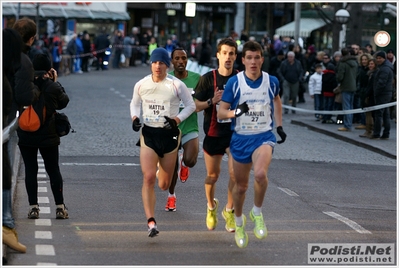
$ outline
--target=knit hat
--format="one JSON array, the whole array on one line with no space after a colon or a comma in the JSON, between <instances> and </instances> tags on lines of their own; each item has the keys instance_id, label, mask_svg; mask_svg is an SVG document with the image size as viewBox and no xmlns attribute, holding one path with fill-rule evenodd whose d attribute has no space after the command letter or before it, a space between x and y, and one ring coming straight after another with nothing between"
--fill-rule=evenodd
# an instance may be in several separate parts
<instances>
[{"instance_id":1,"label":"knit hat","mask_svg":"<svg viewBox=\"0 0 399 268\"><path fill-rule=\"evenodd\" d=\"M150 60L151 63L158 61L160 61L166 64L168 68L170 65L170 60L169 55L166 49L161 47L160 47L158 48L157 48L151 53Z\"/></svg>"},{"instance_id":2,"label":"knit hat","mask_svg":"<svg viewBox=\"0 0 399 268\"><path fill-rule=\"evenodd\" d=\"M388 53L394 53L393 50L394 49L389 49L385 52Z\"/></svg>"},{"instance_id":3,"label":"knit hat","mask_svg":"<svg viewBox=\"0 0 399 268\"><path fill-rule=\"evenodd\" d=\"M379 51L374 54L376 58L379 57L386 59L387 58L387 54L383 51Z\"/></svg>"},{"instance_id":4,"label":"knit hat","mask_svg":"<svg viewBox=\"0 0 399 268\"><path fill-rule=\"evenodd\" d=\"M44 54L36 54L33 59L32 62L33 66L35 71L44 71L48 72L51 68L51 62L48 56Z\"/></svg>"}]
</instances>

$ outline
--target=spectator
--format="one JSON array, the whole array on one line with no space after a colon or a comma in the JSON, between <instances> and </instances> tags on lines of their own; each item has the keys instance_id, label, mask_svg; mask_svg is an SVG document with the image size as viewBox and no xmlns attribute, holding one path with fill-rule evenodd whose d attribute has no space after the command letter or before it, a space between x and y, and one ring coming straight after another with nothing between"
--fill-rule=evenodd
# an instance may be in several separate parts
<instances>
[{"instance_id":1,"label":"spectator","mask_svg":"<svg viewBox=\"0 0 399 268\"><path fill-rule=\"evenodd\" d=\"M379 105L388 103L392 100L393 86L393 76L394 76L392 64L387 59L387 54L383 51L379 51L375 53L375 56L378 68L375 75L373 84L373 88L375 105ZM375 111L373 134L372 139L389 139L390 133L390 111L389 106ZM381 129L383 125L383 132L381 137Z\"/></svg>"},{"instance_id":2,"label":"spectator","mask_svg":"<svg viewBox=\"0 0 399 268\"><path fill-rule=\"evenodd\" d=\"M123 49L123 40L122 31L118 29L115 34L113 42L114 53L113 64L113 68L115 69L119 69L120 67L120 62L121 56Z\"/></svg>"},{"instance_id":3,"label":"spectator","mask_svg":"<svg viewBox=\"0 0 399 268\"><path fill-rule=\"evenodd\" d=\"M130 59L129 65L135 67L136 65L136 61L139 56L140 50L139 48L140 42L139 30L138 27L133 27L132 30L131 40L132 46L131 58Z\"/></svg>"},{"instance_id":4,"label":"spectator","mask_svg":"<svg viewBox=\"0 0 399 268\"><path fill-rule=\"evenodd\" d=\"M280 36L276 34L273 37L273 48L275 55L278 55L279 51L281 51L283 47L283 45L280 39Z\"/></svg>"},{"instance_id":5,"label":"spectator","mask_svg":"<svg viewBox=\"0 0 399 268\"><path fill-rule=\"evenodd\" d=\"M356 89L356 77L358 65L357 63L356 56L352 54L348 48L341 49L342 56L343 56L337 68L337 81L340 85L340 88L342 96L342 106L343 110L349 110L353 109L354 96ZM344 114L344 126L337 129L340 131L350 131L352 127L353 118L353 114Z\"/></svg>"},{"instance_id":6,"label":"spectator","mask_svg":"<svg viewBox=\"0 0 399 268\"><path fill-rule=\"evenodd\" d=\"M140 52L142 64L142 66L147 66L148 52L148 44L147 37L148 37L147 33L145 33L141 36L139 46L140 44Z\"/></svg>"},{"instance_id":7,"label":"spectator","mask_svg":"<svg viewBox=\"0 0 399 268\"><path fill-rule=\"evenodd\" d=\"M71 38L67 45L68 60L68 64L70 71L70 73L74 73L74 69L76 58L77 49L76 42L77 36L76 34L72 34Z\"/></svg>"},{"instance_id":8,"label":"spectator","mask_svg":"<svg viewBox=\"0 0 399 268\"><path fill-rule=\"evenodd\" d=\"M293 50L295 54L295 59L297 59L301 63L303 70L306 70L306 63L305 58L302 52L302 48L299 44L295 45L290 44L291 47L291 45L293 46ZM304 97L304 93L305 94L307 89L306 82L303 78L300 82L299 86L298 97L298 103L305 103L306 101Z\"/></svg>"},{"instance_id":9,"label":"spectator","mask_svg":"<svg viewBox=\"0 0 399 268\"><path fill-rule=\"evenodd\" d=\"M21 37L19 33L13 29L5 28L3 30L2 47L3 51L2 60L3 87L2 96L2 126L3 130L9 124L8 119L12 109L14 91L10 82L14 81L16 70L21 67L21 57L24 45ZM26 252L26 246L19 242L15 226L15 221L13 217L12 200L12 166L10 162L9 147L9 141L3 142L3 147L2 156L3 160L2 171L2 240L5 245L17 251L24 253ZM30 88L24 88L28 93L28 101L24 104L30 104L33 99L32 92L30 92ZM34 41L34 35L30 36L30 40ZM14 119L16 116L10 116ZM37 32L35 28L33 32ZM3 256L3 263L4 261L4 254Z\"/></svg>"},{"instance_id":10,"label":"spectator","mask_svg":"<svg viewBox=\"0 0 399 268\"><path fill-rule=\"evenodd\" d=\"M386 52L387 57L386 59L393 65L395 64L396 60L396 58L394 54L392 49L388 49Z\"/></svg>"},{"instance_id":11,"label":"spectator","mask_svg":"<svg viewBox=\"0 0 399 268\"><path fill-rule=\"evenodd\" d=\"M91 45L90 36L88 32L84 30L82 42L83 47L82 66L82 70L83 72L87 72L89 71L88 67L89 63L88 63L91 56Z\"/></svg>"},{"instance_id":12,"label":"spectator","mask_svg":"<svg viewBox=\"0 0 399 268\"><path fill-rule=\"evenodd\" d=\"M97 57L97 63L96 70L101 70L107 70L107 67L105 67L104 62L105 56L106 58L105 52L108 47L109 49L110 43L110 42L105 31L105 28L102 28L100 35L95 39L95 46Z\"/></svg>"},{"instance_id":13,"label":"spectator","mask_svg":"<svg viewBox=\"0 0 399 268\"><path fill-rule=\"evenodd\" d=\"M342 53L340 51L336 51L335 53L334 51L333 58L331 61L336 67L341 59L342 55Z\"/></svg>"},{"instance_id":14,"label":"spectator","mask_svg":"<svg viewBox=\"0 0 399 268\"><path fill-rule=\"evenodd\" d=\"M355 94L354 101L354 109L361 108L362 108L364 103L365 95L367 88L368 81L369 79L368 74L369 68L368 70L369 61L372 57L370 54L367 53L363 54L359 57L359 63L357 75L356 80L357 90ZM358 122L361 124L357 126L356 125L355 129L366 129L366 124L365 113L357 113L359 114L354 115L354 120L352 120L356 123Z\"/></svg>"},{"instance_id":15,"label":"spectator","mask_svg":"<svg viewBox=\"0 0 399 268\"><path fill-rule=\"evenodd\" d=\"M150 42L148 46L148 56L150 57L152 53L158 46L157 42L156 41L155 37L151 37Z\"/></svg>"},{"instance_id":16,"label":"spectator","mask_svg":"<svg viewBox=\"0 0 399 268\"><path fill-rule=\"evenodd\" d=\"M285 58L283 51L280 51L279 54L273 57L270 62L269 73L271 75L275 76L279 79L280 79L278 75L278 69L279 69L282 62ZM282 80L279 80L280 88L280 93L279 91L280 97L281 97L283 93Z\"/></svg>"},{"instance_id":17,"label":"spectator","mask_svg":"<svg viewBox=\"0 0 399 268\"><path fill-rule=\"evenodd\" d=\"M322 84L323 106L323 110L328 111L332 111L334 107L334 105L335 95L333 91L338 85L336 78L335 69L335 65L331 63L330 63L325 67L327 68L323 71L322 80ZM332 115L330 114L324 114L323 117L322 123L331 124L335 122L331 119Z\"/></svg>"},{"instance_id":18,"label":"spectator","mask_svg":"<svg viewBox=\"0 0 399 268\"><path fill-rule=\"evenodd\" d=\"M201 52L198 64L201 65L206 66L210 66L211 62L211 56L212 48L209 43L206 40L202 43L201 48Z\"/></svg>"},{"instance_id":19,"label":"spectator","mask_svg":"<svg viewBox=\"0 0 399 268\"><path fill-rule=\"evenodd\" d=\"M125 61L123 65L124 67L128 68L130 65L130 60L132 56L132 50L133 52L132 45L133 45L132 38L128 35L126 35L123 39L123 53L125 57Z\"/></svg>"},{"instance_id":20,"label":"spectator","mask_svg":"<svg viewBox=\"0 0 399 268\"><path fill-rule=\"evenodd\" d=\"M376 60L374 58L370 58L368 62L368 69L369 69L367 73L368 78L366 90L364 94L363 104L362 107L368 107L373 106L375 105L374 98L374 94L373 87L374 79L377 68ZM365 114L365 118L366 126L365 131L364 133L359 135L361 137L371 138L373 134L374 122L374 111L367 111Z\"/></svg>"},{"instance_id":21,"label":"spectator","mask_svg":"<svg viewBox=\"0 0 399 268\"><path fill-rule=\"evenodd\" d=\"M58 73L59 71L61 59L60 51L59 49L60 45L60 41L54 41L52 51L52 55L53 67L57 72Z\"/></svg>"},{"instance_id":22,"label":"spectator","mask_svg":"<svg viewBox=\"0 0 399 268\"><path fill-rule=\"evenodd\" d=\"M287 58L282 62L278 71L279 79L283 81L283 95L284 105L289 105L289 100L292 100L291 106L296 108L296 103L299 87L300 82L303 78L304 71L303 71L301 63L295 59L295 53L291 51L287 53ZM289 109L285 108L283 113L287 114ZM293 115L295 112L295 110L292 110Z\"/></svg>"},{"instance_id":23,"label":"spectator","mask_svg":"<svg viewBox=\"0 0 399 268\"><path fill-rule=\"evenodd\" d=\"M75 39L76 45L76 55L75 66L74 68L76 73L82 74L84 72L81 70L82 62L82 55L84 50L82 41L83 33L79 33L78 37Z\"/></svg>"},{"instance_id":24,"label":"spectator","mask_svg":"<svg viewBox=\"0 0 399 268\"><path fill-rule=\"evenodd\" d=\"M323 71L324 71L329 63L331 63L331 58L330 54L326 53L325 53L323 57L322 66Z\"/></svg>"},{"instance_id":25,"label":"spectator","mask_svg":"<svg viewBox=\"0 0 399 268\"><path fill-rule=\"evenodd\" d=\"M311 67L315 64L316 58L316 51L314 45L310 45L307 49L305 56L306 64L306 71L308 71L311 75Z\"/></svg>"},{"instance_id":26,"label":"spectator","mask_svg":"<svg viewBox=\"0 0 399 268\"><path fill-rule=\"evenodd\" d=\"M315 68L316 72L310 76L309 83L309 94L312 99L314 99L314 108L317 112L323 110L323 103L322 86L322 76L323 72L321 64L317 64ZM315 116L317 121L321 120L322 119L322 115L316 113Z\"/></svg>"},{"instance_id":27,"label":"spectator","mask_svg":"<svg viewBox=\"0 0 399 268\"><path fill-rule=\"evenodd\" d=\"M176 47L174 43L173 45L172 39L168 38L164 48L168 51L169 57L171 57L172 50L173 51Z\"/></svg>"},{"instance_id":28,"label":"spectator","mask_svg":"<svg viewBox=\"0 0 399 268\"><path fill-rule=\"evenodd\" d=\"M358 56L359 55L360 47L358 44L355 43L351 45L351 49L353 50L353 54L354 56Z\"/></svg>"},{"instance_id":29,"label":"spectator","mask_svg":"<svg viewBox=\"0 0 399 268\"><path fill-rule=\"evenodd\" d=\"M33 132L25 131L20 128L17 129L18 139L18 144L25 167L25 186L28 196L29 208L28 219L39 219L38 186L37 178L38 166L37 156L39 152L42 157L47 174L49 175L51 188L56 206L56 219L68 219L68 213L64 203L63 190L63 181L59 166L59 150L60 138L57 133L54 116L56 110L60 110L66 107L69 101L68 95L66 94L64 89L57 80L57 74L51 66L50 60L46 55L38 54L33 58L33 64L35 71L35 82L44 96L46 109L45 120L38 130Z\"/></svg>"},{"instance_id":30,"label":"spectator","mask_svg":"<svg viewBox=\"0 0 399 268\"><path fill-rule=\"evenodd\" d=\"M194 37L191 41L191 42L190 46L188 50L189 53L189 57L193 60L197 59L196 55L197 43L195 38Z\"/></svg>"},{"instance_id":31,"label":"spectator","mask_svg":"<svg viewBox=\"0 0 399 268\"><path fill-rule=\"evenodd\" d=\"M375 53L371 44L368 44L365 46L367 50L367 54L368 52L371 56L372 55Z\"/></svg>"}]
</instances>

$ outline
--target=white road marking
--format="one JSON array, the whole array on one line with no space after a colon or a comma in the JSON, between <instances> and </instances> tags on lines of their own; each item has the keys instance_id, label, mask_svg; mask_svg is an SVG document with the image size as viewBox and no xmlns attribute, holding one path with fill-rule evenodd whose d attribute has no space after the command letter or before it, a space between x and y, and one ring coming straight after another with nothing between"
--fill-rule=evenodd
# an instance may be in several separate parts
<instances>
[{"instance_id":1,"label":"white road marking","mask_svg":"<svg viewBox=\"0 0 399 268\"><path fill-rule=\"evenodd\" d=\"M50 231L35 231L35 238L38 239L52 239L52 232Z\"/></svg>"},{"instance_id":2,"label":"white road marking","mask_svg":"<svg viewBox=\"0 0 399 268\"><path fill-rule=\"evenodd\" d=\"M38 197L38 203L49 203L49 198L47 197Z\"/></svg>"},{"instance_id":3,"label":"white road marking","mask_svg":"<svg viewBox=\"0 0 399 268\"><path fill-rule=\"evenodd\" d=\"M361 226L357 223L349 219L338 214L334 212L323 212L323 213L332 217L344 223L353 229L357 232L363 234L370 234L372 233Z\"/></svg>"},{"instance_id":4,"label":"white road marking","mask_svg":"<svg viewBox=\"0 0 399 268\"><path fill-rule=\"evenodd\" d=\"M283 188L279 187L277 188L279 189L285 193L291 196L295 196L295 197L299 196L298 194L291 190L287 188Z\"/></svg>"},{"instance_id":5,"label":"white road marking","mask_svg":"<svg viewBox=\"0 0 399 268\"><path fill-rule=\"evenodd\" d=\"M43 214L41 213L46 214L50 214L51 212L50 211L50 207L42 207L38 208L40 209L40 214Z\"/></svg>"},{"instance_id":6,"label":"white road marking","mask_svg":"<svg viewBox=\"0 0 399 268\"><path fill-rule=\"evenodd\" d=\"M38 187L38 192L47 192L47 187Z\"/></svg>"},{"instance_id":7,"label":"white road marking","mask_svg":"<svg viewBox=\"0 0 399 268\"><path fill-rule=\"evenodd\" d=\"M35 221L35 225L38 226L51 226L52 224L50 219L36 219Z\"/></svg>"},{"instance_id":8,"label":"white road marking","mask_svg":"<svg viewBox=\"0 0 399 268\"><path fill-rule=\"evenodd\" d=\"M53 245L40 245L40 244L35 246L36 251L36 255L42 255L51 256L55 256L55 252L54 247Z\"/></svg>"},{"instance_id":9,"label":"white road marking","mask_svg":"<svg viewBox=\"0 0 399 268\"><path fill-rule=\"evenodd\" d=\"M47 178L46 174L39 174L38 173L37 178Z\"/></svg>"},{"instance_id":10,"label":"white road marking","mask_svg":"<svg viewBox=\"0 0 399 268\"><path fill-rule=\"evenodd\" d=\"M62 163L62 165L69 166L140 166L140 164L132 163Z\"/></svg>"},{"instance_id":11,"label":"white road marking","mask_svg":"<svg viewBox=\"0 0 399 268\"><path fill-rule=\"evenodd\" d=\"M43 168L39 168L38 171L38 173L46 173L46 170ZM40 165L39 164L39 166L40 166Z\"/></svg>"},{"instance_id":12,"label":"white road marking","mask_svg":"<svg viewBox=\"0 0 399 268\"><path fill-rule=\"evenodd\" d=\"M38 261L37 266L57 266L57 264L55 263L49 263L39 262Z\"/></svg>"}]
</instances>

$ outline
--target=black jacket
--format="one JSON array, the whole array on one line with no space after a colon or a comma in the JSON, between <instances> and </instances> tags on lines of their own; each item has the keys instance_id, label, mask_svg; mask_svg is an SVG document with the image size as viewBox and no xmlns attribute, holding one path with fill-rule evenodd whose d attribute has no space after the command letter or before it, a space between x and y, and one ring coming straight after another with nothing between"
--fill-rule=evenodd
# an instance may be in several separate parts
<instances>
[{"instance_id":1,"label":"black jacket","mask_svg":"<svg viewBox=\"0 0 399 268\"><path fill-rule=\"evenodd\" d=\"M56 134L55 119L54 114L56 110L60 110L66 107L69 102L69 98L61 84L58 82L54 82L51 80L47 79L40 85L40 89L44 92L46 109L46 119L43 125L37 131L33 132L28 132L24 131L19 128L17 130L18 135L19 139L19 145L29 146L36 147L44 147L55 146L60 144L60 137Z\"/></svg>"},{"instance_id":2,"label":"black jacket","mask_svg":"<svg viewBox=\"0 0 399 268\"><path fill-rule=\"evenodd\" d=\"M34 69L31 61L27 54L31 48L25 45L23 53L21 53L21 63L18 69L16 69L13 79L9 77L9 81L13 90L13 101L10 113L8 119L9 124L16 116L16 111L21 111L23 106L29 106L33 101L37 99L39 95L39 91L38 87L34 83Z\"/></svg>"},{"instance_id":3,"label":"black jacket","mask_svg":"<svg viewBox=\"0 0 399 268\"><path fill-rule=\"evenodd\" d=\"M375 75L374 80L373 88L374 94L374 96L384 96L388 95L392 96L393 90L393 65L387 60L385 60L378 68Z\"/></svg>"}]
</instances>

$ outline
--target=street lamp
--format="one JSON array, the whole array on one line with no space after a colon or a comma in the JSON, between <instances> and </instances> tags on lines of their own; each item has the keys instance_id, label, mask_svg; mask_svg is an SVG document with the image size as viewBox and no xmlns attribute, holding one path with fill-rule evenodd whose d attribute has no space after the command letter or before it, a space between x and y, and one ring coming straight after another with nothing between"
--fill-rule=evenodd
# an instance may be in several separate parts
<instances>
[{"instance_id":1,"label":"street lamp","mask_svg":"<svg viewBox=\"0 0 399 268\"><path fill-rule=\"evenodd\" d=\"M350 18L350 13L345 9L339 9L335 14L335 19L338 23L342 25L342 30L340 31L339 42L339 47L341 50L344 46L344 43L346 43L346 25L348 22Z\"/></svg>"}]
</instances>

